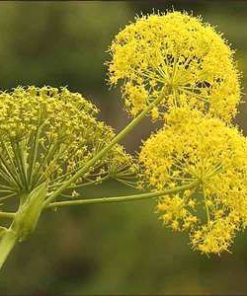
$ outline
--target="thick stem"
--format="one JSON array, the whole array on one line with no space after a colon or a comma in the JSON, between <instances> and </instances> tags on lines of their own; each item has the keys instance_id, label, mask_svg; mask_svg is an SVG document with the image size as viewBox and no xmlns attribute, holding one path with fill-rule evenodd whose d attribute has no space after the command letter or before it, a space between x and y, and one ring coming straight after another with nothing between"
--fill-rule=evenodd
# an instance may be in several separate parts
<instances>
[{"instance_id":1,"label":"thick stem","mask_svg":"<svg viewBox=\"0 0 247 296\"><path fill-rule=\"evenodd\" d=\"M24 240L34 231L40 217L43 207L43 202L46 196L47 192L47 187L45 182L36 188L30 193L25 197L24 203L21 203L17 212L16 212L13 217L13 213L1 213L7 218L13 218L12 224L10 225L9 229L5 230L1 237L0 244L0 270L3 265L12 249L16 243Z\"/></svg>"},{"instance_id":2,"label":"thick stem","mask_svg":"<svg viewBox=\"0 0 247 296\"><path fill-rule=\"evenodd\" d=\"M47 208L53 208L69 206L78 205L92 204L101 203L123 202L127 201L144 200L142 199L156 198L161 196L186 190L194 187L198 185L199 181L195 181L195 182L163 191L161 192L155 192L139 194L126 196L109 197L105 197L89 199L85 199L68 201L54 202L47 205Z\"/></svg>"},{"instance_id":3,"label":"thick stem","mask_svg":"<svg viewBox=\"0 0 247 296\"><path fill-rule=\"evenodd\" d=\"M15 232L11 230L8 230L3 236L0 242L0 269L1 269L11 251L15 245L17 241L17 236Z\"/></svg>"}]
</instances>

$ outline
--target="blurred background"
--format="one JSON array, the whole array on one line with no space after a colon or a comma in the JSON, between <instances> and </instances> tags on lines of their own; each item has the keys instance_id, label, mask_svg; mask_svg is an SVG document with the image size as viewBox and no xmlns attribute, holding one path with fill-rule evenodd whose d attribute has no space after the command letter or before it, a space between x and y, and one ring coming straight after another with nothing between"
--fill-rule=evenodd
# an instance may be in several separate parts
<instances>
[{"instance_id":1,"label":"blurred background","mask_svg":"<svg viewBox=\"0 0 247 296\"><path fill-rule=\"evenodd\" d=\"M82 207L61 209L56 212L48 212L43 215L36 231L30 239L16 247L6 264L0 278L0 295L38 295L64 294L69 295L92 294L180 294L184 295L201 294L247 295L247 233L240 233L232 249L233 253L209 258L191 250L186 235L174 233L164 229L154 213L154 202L146 200L129 203L105 205L90 205ZM240 68L243 73L243 93L247 82L247 1L165 1L93 2L0 2L0 89L10 89L18 85L38 85L67 86L74 91L81 92L102 110L100 117L119 131L129 119L124 111L118 90L109 90L106 84L106 68L104 64L109 57L107 49L116 33L141 12L150 13L153 9L163 11L170 8L192 11L196 15L202 15L204 20L218 27L235 49ZM123 141L129 151L137 151L141 140L146 137L151 129L149 123L145 122ZM88 196L123 194L134 192L112 182L97 188L88 188L84 194ZM247 107L244 96L236 121L247 134Z\"/></svg>"}]
</instances>

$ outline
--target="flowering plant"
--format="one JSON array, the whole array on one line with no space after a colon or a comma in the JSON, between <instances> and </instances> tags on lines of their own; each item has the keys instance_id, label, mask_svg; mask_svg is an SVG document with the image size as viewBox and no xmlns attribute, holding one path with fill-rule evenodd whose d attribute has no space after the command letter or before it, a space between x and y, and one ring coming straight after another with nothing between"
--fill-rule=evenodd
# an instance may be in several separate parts
<instances>
[{"instance_id":1,"label":"flowering plant","mask_svg":"<svg viewBox=\"0 0 247 296\"><path fill-rule=\"evenodd\" d=\"M236 114L240 98L239 73L233 58L233 52L225 40L210 25L203 23L201 19L179 12L169 12L165 14L153 14L136 18L135 22L125 27L114 39L110 48L111 60L107 63L109 70L109 84L116 85L119 81L126 108L133 118L127 126L119 133L115 134L112 128L97 119L98 109L79 94L70 92L67 88L37 87L17 87L12 92L0 92L0 198L4 208L12 198L17 201L17 208L15 212L0 211L0 218L10 221L8 225L2 224L0 231L0 267L3 265L15 244L24 240L34 231L43 210L66 206L128 201L152 198L157 199L156 211L165 225L176 231L187 231L193 248L207 254L228 251L236 232L247 226L247 141L238 128L233 125L232 120ZM163 127L143 143L138 157L130 156L119 142L147 116L164 123ZM85 186L92 185L96 186L109 178L113 178L120 182L148 192L125 196L103 197L86 199L79 196Z\"/></svg>"}]
</instances>

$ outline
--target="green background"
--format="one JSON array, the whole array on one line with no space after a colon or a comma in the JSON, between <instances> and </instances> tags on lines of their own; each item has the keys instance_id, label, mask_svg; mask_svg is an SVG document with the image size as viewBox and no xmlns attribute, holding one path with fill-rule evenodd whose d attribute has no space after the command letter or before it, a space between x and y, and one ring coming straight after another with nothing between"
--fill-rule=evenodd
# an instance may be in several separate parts
<instances>
[{"instance_id":1,"label":"green background","mask_svg":"<svg viewBox=\"0 0 247 296\"><path fill-rule=\"evenodd\" d=\"M130 203L103 205L90 205L82 207L62 209L56 212L48 212L43 215L36 231L28 241L18 245L10 257L2 272L0 279L0 294L44 295L59 294L73 295L80 294L189 294L247 294L247 233L243 232L239 234L232 249L232 254L207 257L191 250L186 235L174 233L164 229L154 213L154 203L150 201L139 201ZM109 90L106 84L106 68L103 63L110 57L106 51L116 33L138 14L158 10L175 9L193 11L195 15L201 14L205 20L218 27L236 50L236 57L243 75L243 93L247 82L247 1L183 1L137 2L133 1L125 2L5 2L0 2L0 89L10 89L18 85L37 85L68 86L71 90L81 92L102 110L100 117L119 131L130 120L124 111L118 90ZM137 151L141 140L148 136L151 129L150 123L144 122L123 141L129 151ZM115 183L111 182L100 188L88 188L84 194L88 196L123 194L132 191ZM236 120L242 129L247 133L247 109L243 94L243 102Z\"/></svg>"}]
</instances>

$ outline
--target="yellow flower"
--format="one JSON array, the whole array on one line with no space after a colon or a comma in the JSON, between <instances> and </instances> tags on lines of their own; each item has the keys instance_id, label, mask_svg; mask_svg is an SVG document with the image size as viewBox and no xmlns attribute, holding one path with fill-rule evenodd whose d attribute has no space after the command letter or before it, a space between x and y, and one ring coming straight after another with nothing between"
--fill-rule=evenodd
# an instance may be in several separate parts
<instances>
[{"instance_id":1,"label":"yellow flower","mask_svg":"<svg viewBox=\"0 0 247 296\"><path fill-rule=\"evenodd\" d=\"M219 253L228 249L237 230L246 227L247 219L247 141L236 128L227 126L219 119L204 115L199 111L186 108L174 108L165 118L166 122L165 127L152 136L144 143L139 156L140 161L143 167L143 186L148 185L152 190L159 191L197 181L198 186L175 195L165 196L159 200L157 208L165 225L170 226L173 230L189 231L193 247L205 253ZM173 226L176 221L176 227Z\"/></svg>"},{"instance_id":2,"label":"yellow flower","mask_svg":"<svg viewBox=\"0 0 247 296\"><path fill-rule=\"evenodd\" d=\"M199 19L182 12L170 12L166 14L153 14L137 18L135 23L126 26L115 38L110 49L113 58L109 63L109 80L111 84L115 84L119 81L123 82L122 89L127 109L134 116L158 96L164 96L159 107L159 113L174 106L186 106L195 107L202 111L208 112L228 121L236 114L236 108L240 99L239 75L233 60L233 53L222 37L209 25L204 23Z\"/></svg>"},{"instance_id":3,"label":"yellow flower","mask_svg":"<svg viewBox=\"0 0 247 296\"><path fill-rule=\"evenodd\" d=\"M30 192L44 182L48 184L49 191L54 191L74 174L103 147L109 143L115 134L110 127L97 120L98 109L78 93L72 93L66 87L61 89L46 87L40 88L32 86L25 88L19 87L10 92L0 92L0 197L17 196ZM133 162L132 157L125 152L122 146L116 145L106 156L95 164L86 175L79 179L77 183L72 185L68 191L73 197L78 195L73 188L87 183L99 183L107 177L122 178L134 174L137 168Z\"/></svg>"},{"instance_id":4,"label":"yellow flower","mask_svg":"<svg viewBox=\"0 0 247 296\"><path fill-rule=\"evenodd\" d=\"M236 232L238 229L238 223L234 223L234 220L231 219L231 217L226 217L224 218L220 218L213 221L209 221L208 225L203 225L201 228L190 235L191 237L192 246L200 251L205 254L215 253L218 254L222 253L224 250L229 252L229 248L232 242Z\"/></svg>"}]
</instances>

